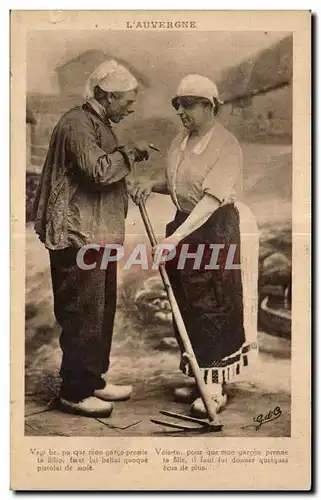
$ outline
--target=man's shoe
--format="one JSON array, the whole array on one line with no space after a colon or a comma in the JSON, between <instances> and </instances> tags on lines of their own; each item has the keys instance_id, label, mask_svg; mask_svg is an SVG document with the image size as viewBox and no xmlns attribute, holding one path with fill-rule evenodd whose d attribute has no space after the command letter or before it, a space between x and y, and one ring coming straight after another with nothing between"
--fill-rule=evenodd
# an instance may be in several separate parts
<instances>
[{"instance_id":1,"label":"man's shoe","mask_svg":"<svg viewBox=\"0 0 321 500\"><path fill-rule=\"evenodd\" d=\"M73 402L65 399L61 397L59 399L59 408L63 411L74 414L90 417L102 418L106 418L110 416L114 408L113 404L102 400L93 396L91 396L78 402Z\"/></svg>"},{"instance_id":2,"label":"man's shoe","mask_svg":"<svg viewBox=\"0 0 321 500\"><path fill-rule=\"evenodd\" d=\"M105 387L101 389L96 389L94 392L94 396L104 401L121 401L128 400L131 396L133 390L132 386L126 385L115 385L107 382Z\"/></svg>"},{"instance_id":3,"label":"man's shoe","mask_svg":"<svg viewBox=\"0 0 321 500\"><path fill-rule=\"evenodd\" d=\"M188 386L177 388L174 391L174 398L176 402L189 403L193 401L199 396L199 392L195 385L191 385L193 386Z\"/></svg>"},{"instance_id":4,"label":"man's shoe","mask_svg":"<svg viewBox=\"0 0 321 500\"><path fill-rule=\"evenodd\" d=\"M205 406L202 399L198 397L194 402L191 407L190 412L191 416L198 418L207 418L208 416ZM227 397L226 393L221 395L215 395L211 396L212 402L213 400L215 407L216 405L216 413L218 413L222 411L225 407L227 402Z\"/></svg>"}]
</instances>

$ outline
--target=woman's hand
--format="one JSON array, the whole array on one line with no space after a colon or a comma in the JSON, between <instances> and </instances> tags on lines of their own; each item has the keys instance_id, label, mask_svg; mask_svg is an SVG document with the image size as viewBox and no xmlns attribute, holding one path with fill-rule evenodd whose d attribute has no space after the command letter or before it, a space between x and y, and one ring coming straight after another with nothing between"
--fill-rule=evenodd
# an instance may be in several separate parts
<instances>
[{"instance_id":1,"label":"woman's hand","mask_svg":"<svg viewBox=\"0 0 321 500\"><path fill-rule=\"evenodd\" d=\"M233 189L230 194L225 198L222 201L221 206L228 205L226 204L231 204L235 203L236 199L236 193Z\"/></svg>"},{"instance_id":2,"label":"woman's hand","mask_svg":"<svg viewBox=\"0 0 321 500\"><path fill-rule=\"evenodd\" d=\"M130 195L135 203L139 205L141 201L145 203L152 191L154 186L154 182L145 182L139 184L137 183L132 186L130 190Z\"/></svg>"},{"instance_id":3,"label":"woman's hand","mask_svg":"<svg viewBox=\"0 0 321 500\"><path fill-rule=\"evenodd\" d=\"M164 264L165 260L164 257L174 251L182 239L180 235L173 233L174 234L170 236L159 241L157 245L152 248L152 254L154 258L154 262L158 264Z\"/></svg>"}]
</instances>

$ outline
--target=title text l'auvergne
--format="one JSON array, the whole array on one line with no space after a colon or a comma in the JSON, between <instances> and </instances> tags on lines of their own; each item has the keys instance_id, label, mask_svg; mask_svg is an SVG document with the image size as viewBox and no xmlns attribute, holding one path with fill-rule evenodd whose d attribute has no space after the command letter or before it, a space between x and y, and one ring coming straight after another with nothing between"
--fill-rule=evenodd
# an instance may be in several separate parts
<instances>
[{"instance_id":1,"label":"title text l'auvergne","mask_svg":"<svg viewBox=\"0 0 321 500\"><path fill-rule=\"evenodd\" d=\"M195 21L138 21L132 20L134 21L126 21L126 28L133 29L190 29L197 28Z\"/></svg>"}]
</instances>

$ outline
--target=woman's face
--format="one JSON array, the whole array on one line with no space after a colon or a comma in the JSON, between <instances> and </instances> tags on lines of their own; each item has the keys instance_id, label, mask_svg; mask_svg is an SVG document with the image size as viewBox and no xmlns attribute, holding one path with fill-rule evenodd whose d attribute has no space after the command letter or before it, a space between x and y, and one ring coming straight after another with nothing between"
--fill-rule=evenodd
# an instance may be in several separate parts
<instances>
[{"instance_id":1,"label":"woman's face","mask_svg":"<svg viewBox=\"0 0 321 500\"><path fill-rule=\"evenodd\" d=\"M206 105L203 101L191 98L186 97L182 97L177 100L177 113L181 120L185 128L191 131L196 130L202 126L209 118L210 115L212 115L212 110L210 106Z\"/></svg>"}]
</instances>

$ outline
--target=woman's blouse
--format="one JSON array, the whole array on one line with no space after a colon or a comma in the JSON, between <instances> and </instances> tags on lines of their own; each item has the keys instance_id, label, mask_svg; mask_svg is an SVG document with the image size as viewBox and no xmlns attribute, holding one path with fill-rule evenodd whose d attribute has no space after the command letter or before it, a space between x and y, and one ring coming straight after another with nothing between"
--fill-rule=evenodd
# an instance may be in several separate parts
<instances>
[{"instance_id":1,"label":"woman's blouse","mask_svg":"<svg viewBox=\"0 0 321 500\"><path fill-rule=\"evenodd\" d=\"M190 213L206 193L214 196L221 203L233 193L237 196L242 189L242 150L236 138L218 122L210 129L190 151L186 148L189 135L185 130L174 138L169 151L166 176L169 191L173 201L179 211Z\"/></svg>"}]
</instances>

